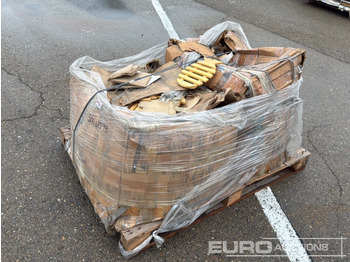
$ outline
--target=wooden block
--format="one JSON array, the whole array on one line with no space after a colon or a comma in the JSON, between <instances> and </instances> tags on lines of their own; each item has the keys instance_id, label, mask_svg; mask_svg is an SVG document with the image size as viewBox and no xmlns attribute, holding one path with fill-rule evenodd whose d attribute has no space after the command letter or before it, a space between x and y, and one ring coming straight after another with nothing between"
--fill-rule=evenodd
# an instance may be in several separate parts
<instances>
[{"instance_id":1,"label":"wooden block","mask_svg":"<svg viewBox=\"0 0 350 262\"><path fill-rule=\"evenodd\" d=\"M71 137L71 132L72 134L71 128L70 126L67 126L59 128L59 131L62 144L65 145L66 141L70 139Z\"/></svg>"},{"instance_id":2,"label":"wooden block","mask_svg":"<svg viewBox=\"0 0 350 262\"><path fill-rule=\"evenodd\" d=\"M305 166L306 163L311 154L305 149L300 147L294 154L293 156L286 159L285 163L281 164L279 167L275 168L264 174L259 176L253 176L251 180L250 180L248 184L261 180L288 167L290 167L295 171L300 169Z\"/></svg>"},{"instance_id":3,"label":"wooden block","mask_svg":"<svg viewBox=\"0 0 350 262\"><path fill-rule=\"evenodd\" d=\"M244 188L242 188L238 190L226 199L223 201L222 201L226 207L227 206L228 206L236 202L241 198L242 194Z\"/></svg>"},{"instance_id":4,"label":"wooden block","mask_svg":"<svg viewBox=\"0 0 350 262\"><path fill-rule=\"evenodd\" d=\"M294 163L290 165L292 169L296 171L301 169L304 168L311 154L306 150L303 148L299 148L296 152L294 157L297 161Z\"/></svg>"},{"instance_id":5,"label":"wooden block","mask_svg":"<svg viewBox=\"0 0 350 262\"><path fill-rule=\"evenodd\" d=\"M225 206L227 206L231 205L236 202L244 195L243 192L244 191L251 185L257 182L263 180L267 180L264 182L269 182L267 178L289 167L290 167L295 171L297 171L301 169L306 165L307 161L311 154L306 150L303 148L299 148L294 154L293 156L289 158L282 164L278 167L273 169L268 172L262 174L258 173L255 174L243 187L239 189L222 202L223 202Z\"/></svg>"},{"instance_id":6,"label":"wooden block","mask_svg":"<svg viewBox=\"0 0 350 262\"><path fill-rule=\"evenodd\" d=\"M146 239L150 236L153 231L160 227L162 220L160 221L156 221L154 222L141 225L125 230L121 231L121 243L122 243L125 250L129 251L134 249Z\"/></svg>"}]
</instances>

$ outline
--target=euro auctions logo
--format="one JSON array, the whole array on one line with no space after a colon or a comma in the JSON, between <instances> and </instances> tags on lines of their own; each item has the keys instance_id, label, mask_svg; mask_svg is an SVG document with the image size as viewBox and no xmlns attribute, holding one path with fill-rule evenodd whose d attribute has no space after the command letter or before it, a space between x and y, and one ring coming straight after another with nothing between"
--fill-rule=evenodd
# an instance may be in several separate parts
<instances>
[{"instance_id":1,"label":"euro auctions logo","mask_svg":"<svg viewBox=\"0 0 350 262\"><path fill-rule=\"evenodd\" d=\"M280 243L280 241L276 238L262 238L262 240L256 241L251 241L247 240L241 241L208 241L208 255L219 254L229 257L287 257L288 252L287 248L293 249L293 246L286 246ZM346 238L340 237L342 238L300 238L302 248L303 248L309 257L332 257L345 258L343 247L344 241Z\"/></svg>"},{"instance_id":2,"label":"euro auctions logo","mask_svg":"<svg viewBox=\"0 0 350 262\"><path fill-rule=\"evenodd\" d=\"M229 256L239 254L247 254L247 253L252 255L257 254L271 254L274 250L278 249L282 250L280 246L278 247L273 248L273 245L271 241L256 241L258 242L250 241L231 241L233 242L229 243L226 241L209 241L209 245L208 254L217 254L224 253L228 255Z\"/></svg>"}]
</instances>

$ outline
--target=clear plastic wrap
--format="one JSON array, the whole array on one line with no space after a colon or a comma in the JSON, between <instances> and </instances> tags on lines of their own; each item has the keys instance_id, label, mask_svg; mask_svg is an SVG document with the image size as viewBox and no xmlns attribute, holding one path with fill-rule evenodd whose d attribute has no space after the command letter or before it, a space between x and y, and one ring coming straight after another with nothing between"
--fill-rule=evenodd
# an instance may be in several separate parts
<instances>
[{"instance_id":1,"label":"clear plastic wrap","mask_svg":"<svg viewBox=\"0 0 350 262\"><path fill-rule=\"evenodd\" d=\"M110 228L121 215L130 207L136 207L140 209L158 209L167 210L161 226L137 248L127 252L120 243L120 250L125 257L130 257L136 254L153 239L160 245L164 241L158 234L188 226L207 210L236 191L255 174L265 172L278 166L301 145L302 111L302 102L299 98L299 90L302 80L293 79L293 83L278 91L267 84L263 85L264 94L207 111L172 115L157 113L141 113L111 104L105 91L96 95L82 113L86 104L95 93L105 88L100 76L90 70L94 64L113 71L130 64L143 65L153 58L163 61L167 44L164 43L131 57L107 62L100 62L88 57L81 58L74 62L70 68L71 78L71 101L70 121L74 134L70 146L75 167L82 184L106 228ZM224 29L233 28L249 47L249 43L239 25L231 22L226 22L211 29L202 36L200 41L207 43L214 42ZM261 75L259 70L258 77L263 79L266 75ZM268 84L272 81L261 81Z\"/></svg>"},{"instance_id":2,"label":"clear plastic wrap","mask_svg":"<svg viewBox=\"0 0 350 262\"><path fill-rule=\"evenodd\" d=\"M233 22L227 21L222 23L221 23L213 27L202 35L200 37L199 43L207 46L211 46L218 38L223 31L228 30L233 30L244 43L248 48L251 48L248 40L240 24L235 23ZM187 55L185 61L192 61L197 59L201 56L196 52L192 52Z\"/></svg>"}]
</instances>

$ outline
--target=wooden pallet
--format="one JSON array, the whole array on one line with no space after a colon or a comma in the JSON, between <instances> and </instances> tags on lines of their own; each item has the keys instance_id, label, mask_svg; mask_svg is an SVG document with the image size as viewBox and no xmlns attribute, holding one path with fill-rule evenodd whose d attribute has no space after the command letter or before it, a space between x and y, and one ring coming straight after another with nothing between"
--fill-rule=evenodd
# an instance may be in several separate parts
<instances>
[{"instance_id":1,"label":"wooden pallet","mask_svg":"<svg viewBox=\"0 0 350 262\"><path fill-rule=\"evenodd\" d=\"M284 164L264 174L256 174L244 185L234 193L203 214L192 224L184 228L174 231L159 234L160 236L166 239L205 219L252 195L253 194L282 180L304 169L305 166L310 156L309 152L303 148L299 148L295 153L293 157L288 158ZM134 249L136 247L152 234L152 232L160 227L162 220L157 221L135 226L129 229L124 230L120 232L121 238L121 242L123 245L125 250L129 251ZM70 127L61 127L60 132L61 139L63 146L71 136L71 131ZM144 250L156 245L152 242L144 248Z\"/></svg>"}]
</instances>

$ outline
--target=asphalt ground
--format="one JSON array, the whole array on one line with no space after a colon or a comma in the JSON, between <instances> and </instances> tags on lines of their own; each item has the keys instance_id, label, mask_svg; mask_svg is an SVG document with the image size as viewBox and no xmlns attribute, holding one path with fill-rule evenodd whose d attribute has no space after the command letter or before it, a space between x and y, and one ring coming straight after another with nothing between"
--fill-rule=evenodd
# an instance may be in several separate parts
<instances>
[{"instance_id":1,"label":"asphalt ground","mask_svg":"<svg viewBox=\"0 0 350 262\"><path fill-rule=\"evenodd\" d=\"M69 124L69 67L74 60L85 55L104 61L132 55L154 45L167 41L169 37L150 1L37 1L2 1L1 122L2 176L1 209L2 249L1 257L3 261L115 261L124 260L117 247L118 236L108 237L80 184L71 161L61 145L57 128ZM349 115L350 61L349 45L350 37L350 21L343 13L303 1L235 1L160 1L181 38L198 36L214 25L228 20L240 23L253 47L270 46L289 46L307 49L307 58L303 72L304 80L300 94L304 101L303 124L303 146L313 154L304 171L273 186L272 190L300 238L335 238L344 237L343 251L347 258L313 258L313 261L348 261L350 254L350 208L349 161L350 121ZM215 240L225 241L242 240L256 241L276 236L256 199L253 196L169 239L160 249L154 248L140 254L129 261L189 261L193 260L212 261L288 261L287 257L265 258L228 258L223 255L207 255L208 241Z\"/></svg>"}]
</instances>

